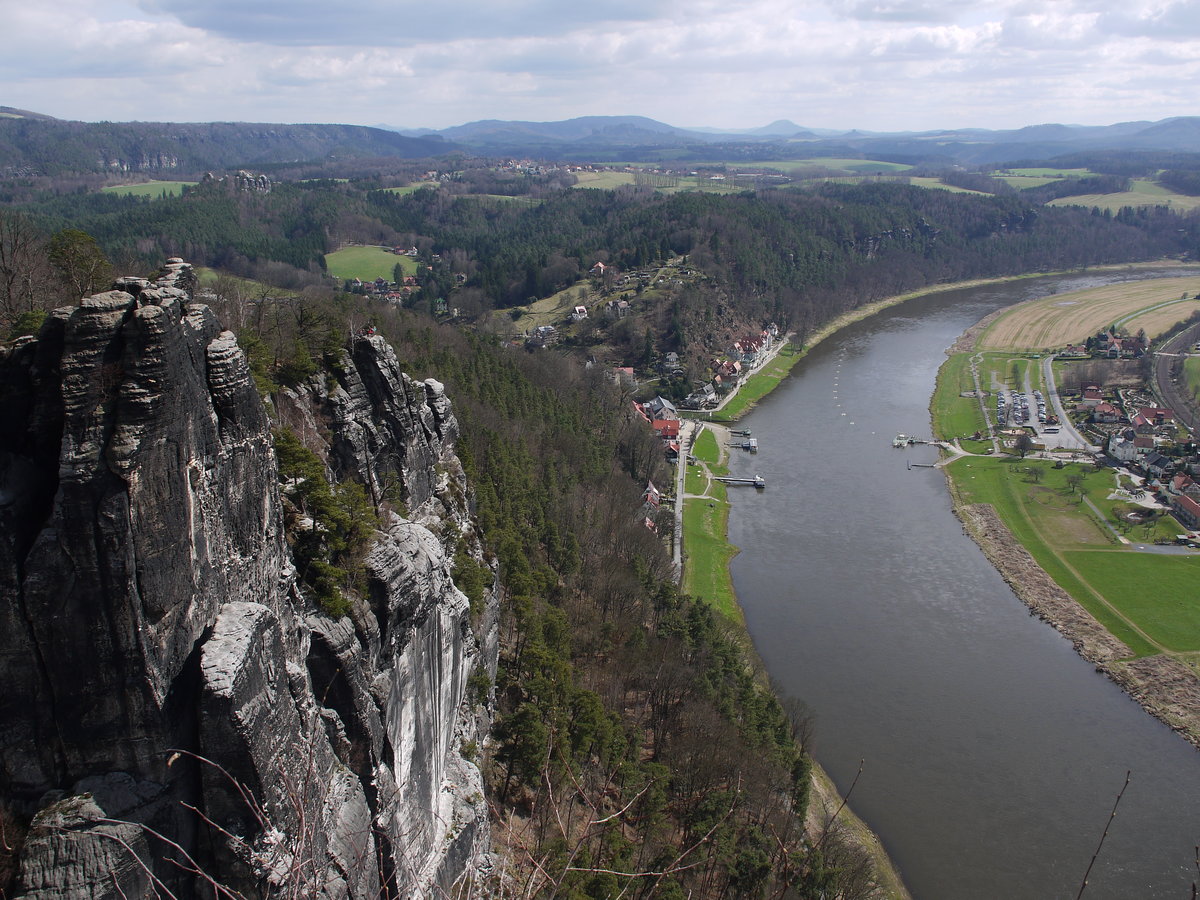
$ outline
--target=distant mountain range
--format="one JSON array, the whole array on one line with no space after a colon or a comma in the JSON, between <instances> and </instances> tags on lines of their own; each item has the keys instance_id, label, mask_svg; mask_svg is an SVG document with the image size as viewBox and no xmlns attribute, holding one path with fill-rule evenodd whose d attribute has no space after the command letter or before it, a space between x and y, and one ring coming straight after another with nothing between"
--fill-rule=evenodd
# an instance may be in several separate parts
<instances>
[{"instance_id":1,"label":"distant mountain range","mask_svg":"<svg viewBox=\"0 0 1200 900\"><path fill-rule=\"evenodd\" d=\"M802 126L785 119L754 129L680 128L640 116L589 116L554 122L483 120L436 131L395 129L404 135L440 138L479 153L549 153L574 158L599 150L689 148L698 159L715 155L701 149L739 145L770 146L786 155L868 155L924 160L943 159L969 163L1002 162L1007 160L1041 158L1098 150L1148 150L1194 153L1200 146L1200 117L1178 117L1155 122L1143 121L1101 126L1044 124L1009 130L953 129L922 132L897 132L839 131Z\"/></svg>"},{"instance_id":2,"label":"distant mountain range","mask_svg":"<svg viewBox=\"0 0 1200 900\"><path fill-rule=\"evenodd\" d=\"M194 173L209 170L319 162L334 159L395 158L416 159L441 156L454 152L480 156L522 156L569 161L605 162L662 159L697 162L830 156L879 159L931 165L965 164L973 165L1049 159L1074 153L1108 151L1196 152L1200 147L1200 116L1096 126L1044 124L1009 130L965 129L890 133L817 129L782 119L754 129L680 128L641 116L587 116L552 122L482 120L439 130L323 124L203 123L89 123L61 120L27 111L0 106L0 175L100 172Z\"/></svg>"}]
</instances>

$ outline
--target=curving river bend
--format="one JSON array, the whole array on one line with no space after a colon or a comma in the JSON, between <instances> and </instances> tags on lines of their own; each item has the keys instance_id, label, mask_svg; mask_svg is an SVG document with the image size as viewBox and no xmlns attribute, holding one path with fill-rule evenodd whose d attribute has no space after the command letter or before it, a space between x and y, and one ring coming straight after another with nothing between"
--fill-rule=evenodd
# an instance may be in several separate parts
<instances>
[{"instance_id":1,"label":"curving river bend","mask_svg":"<svg viewBox=\"0 0 1200 900\"><path fill-rule=\"evenodd\" d=\"M783 384L744 420L762 446L756 458L734 450L732 475L764 474L766 491L734 490L729 539L742 550L731 565L734 582L754 643L782 692L804 699L816 719L816 756L844 793L864 759L866 763L850 803L882 839L916 900L1043 900L1075 897L1128 769L1133 777L1083 897L1089 900L1145 900L1190 897L1200 836L1200 753L1151 717L1076 654L1067 640L1029 614L954 518L942 471L906 465L936 461L934 448L892 449L896 432L929 437L929 401L945 349L968 327L994 309L1029 298L1127 279L1129 274L1084 274L958 290L908 301L840 331L812 350Z\"/></svg>"}]
</instances>

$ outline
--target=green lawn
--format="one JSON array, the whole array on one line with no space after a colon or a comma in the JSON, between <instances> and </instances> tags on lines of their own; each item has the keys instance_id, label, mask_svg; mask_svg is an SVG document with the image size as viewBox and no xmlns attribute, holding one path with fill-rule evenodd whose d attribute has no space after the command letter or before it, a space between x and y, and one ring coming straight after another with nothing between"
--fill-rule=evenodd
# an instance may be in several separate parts
<instances>
[{"instance_id":1,"label":"green lawn","mask_svg":"<svg viewBox=\"0 0 1200 900\"><path fill-rule=\"evenodd\" d=\"M396 254L377 246L350 246L325 255L328 273L341 281L355 278L372 281L380 277L390 282L393 278L394 267L398 262L402 267L405 275L414 275L417 271L417 262L410 257Z\"/></svg>"},{"instance_id":2,"label":"green lawn","mask_svg":"<svg viewBox=\"0 0 1200 900\"><path fill-rule=\"evenodd\" d=\"M692 453L699 461L714 465L720 462L721 454L714 432L709 429L705 428L695 440Z\"/></svg>"},{"instance_id":3,"label":"green lawn","mask_svg":"<svg viewBox=\"0 0 1200 900\"><path fill-rule=\"evenodd\" d=\"M114 185L102 188L102 192L111 193L123 196L129 196L148 197L156 199L161 197L164 193L168 196L181 196L184 187L194 186L197 182L183 181L154 181L146 183L127 185Z\"/></svg>"},{"instance_id":4,"label":"green lawn","mask_svg":"<svg viewBox=\"0 0 1200 900\"><path fill-rule=\"evenodd\" d=\"M977 431L986 432L986 424L980 406L979 400L974 397L962 397L961 393L974 390L974 382L970 369L970 357L966 354L955 354L946 361L939 370L932 408L934 434L945 440L972 435ZM981 380L981 387L987 391L989 386ZM990 394L983 402L992 402Z\"/></svg>"},{"instance_id":5,"label":"green lawn","mask_svg":"<svg viewBox=\"0 0 1200 900\"><path fill-rule=\"evenodd\" d=\"M708 480L705 476L703 470L700 466L693 464L686 464L688 465L685 475L685 493L689 495L696 495L704 493Z\"/></svg>"},{"instance_id":6,"label":"green lawn","mask_svg":"<svg viewBox=\"0 0 1200 900\"><path fill-rule=\"evenodd\" d=\"M685 592L709 603L721 613L734 621L742 621L742 613L737 603L728 565L738 550L726 540L729 504L715 499L698 498L685 500L684 525L686 539L683 584Z\"/></svg>"},{"instance_id":7,"label":"green lawn","mask_svg":"<svg viewBox=\"0 0 1200 900\"><path fill-rule=\"evenodd\" d=\"M1072 473L1084 474L1082 489L1107 518L1116 502L1107 499L1115 484L1113 471L1072 464L1058 470L1046 461L976 458L959 460L948 468L959 498L965 503L990 503L1016 537L1043 569L1138 656L1154 655L1159 650L1129 625L1126 618L1152 639L1172 651L1200 650L1200 610L1189 607L1186 599L1198 596L1195 586L1200 572L1200 556L1161 556L1125 549L1069 487L1065 478ZM1157 526L1168 531L1178 530L1168 517ZM1041 477L1036 482L1026 470L1041 465ZM1134 540L1143 537L1138 527L1128 534ZM1121 612L1118 616L1101 599Z\"/></svg>"},{"instance_id":8,"label":"green lawn","mask_svg":"<svg viewBox=\"0 0 1200 900\"><path fill-rule=\"evenodd\" d=\"M1103 585L1104 597L1115 605L1155 640L1171 651L1180 652L1200 650L1200 565L1200 556L1162 556L1121 551L1103 552L1069 551L1063 554L1068 563L1090 583Z\"/></svg>"}]
</instances>

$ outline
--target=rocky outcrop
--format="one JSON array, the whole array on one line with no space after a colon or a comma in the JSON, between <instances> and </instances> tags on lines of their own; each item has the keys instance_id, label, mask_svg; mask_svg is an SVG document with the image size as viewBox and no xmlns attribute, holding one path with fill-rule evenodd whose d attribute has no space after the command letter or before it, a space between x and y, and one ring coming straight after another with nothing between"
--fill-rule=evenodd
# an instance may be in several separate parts
<instances>
[{"instance_id":1,"label":"rocky outcrop","mask_svg":"<svg viewBox=\"0 0 1200 900\"><path fill-rule=\"evenodd\" d=\"M322 897L423 896L479 862L489 840L479 772L460 752L478 729L468 688L473 671L494 671L494 636L486 634L453 584L446 551L471 538L462 470L452 450L458 428L440 384L409 380L382 338L361 336L342 360L336 385L293 393L279 410L310 421L312 435L333 435L325 449L332 473L362 480L380 508L393 498L390 524L368 556L369 595L354 599L350 616L332 620L305 600L288 553L270 424L236 340L189 296L195 282L189 265L172 259L157 280L123 279L110 291L53 313L39 335L0 352L0 646L0 801L30 822L16 885L0 885L6 897L152 897L159 888L190 897L211 877L251 898L302 879Z\"/></svg>"}]
</instances>

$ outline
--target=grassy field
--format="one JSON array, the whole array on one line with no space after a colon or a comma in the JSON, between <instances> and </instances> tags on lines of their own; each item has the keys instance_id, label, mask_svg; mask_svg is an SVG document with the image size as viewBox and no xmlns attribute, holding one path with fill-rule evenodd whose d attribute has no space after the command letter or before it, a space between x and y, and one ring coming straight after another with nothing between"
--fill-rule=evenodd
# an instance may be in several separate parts
<instances>
[{"instance_id":1,"label":"grassy field","mask_svg":"<svg viewBox=\"0 0 1200 900\"><path fill-rule=\"evenodd\" d=\"M153 181L147 183L127 185L114 185L102 188L102 192L111 193L123 196L149 197L155 199L160 198L164 193L168 196L181 196L184 187L194 186L197 182L183 181Z\"/></svg>"},{"instance_id":2,"label":"grassy field","mask_svg":"<svg viewBox=\"0 0 1200 900\"><path fill-rule=\"evenodd\" d=\"M970 369L970 357L966 354L954 354L939 369L933 403L931 407L934 433L946 439L971 435L978 431L986 431L986 425L980 406L979 400L974 397L962 397L961 393L974 390L974 382ZM984 371L981 367L981 388L988 390L988 383L984 378Z\"/></svg>"},{"instance_id":3,"label":"grassy field","mask_svg":"<svg viewBox=\"0 0 1200 900\"><path fill-rule=\"evenodd\" d=\"M383 191L403 196L411 194L424 187L435 187L438 182L428 181L423 181L399 187L383 188Z\"/></svg>"},{"instance_id":4,"label":"grassy field","mask_svg":"<svg viewBox=\"0 0 1200 900\"><path fill-rule=\"evenodd\" d=\"M398 262L402 267L405 275L415 275L417 271L417 262L409 257L396 254L377 246L349 246L325 255L328 274L342 280L357 278L372 281L380 277L390 282L393 278L394 267Z\"/></svg>"},{"instance_id":5,"label":"grassy field","mask_svg":"<svg viewBox=\"0 0 1200 900\"><path fill-rule=\"evenodd\" d=\"M1093 174L1088 168L1073 168L1065 169L1045 167L1028 167L1026 168L1015 168L1002 170L1002 174L1010 176L1047 178L1051 180L1060 180L1070 177L1081 177ZM1001 172L993 173L992 177L1000 177Z\"/></svg>"},{"instance_id":6,"label":"grassy field","mask_svg":"<svg viewBox=\"0 0 1200 900\"><path fill-rule=\"evenodd\" d=\"M1062 206L1076 205L1106 209L1115 213L1122 207L1156 206L1163 205L1180 212L1186 212L1200 208L1200 198L1178 194L1156 183L1145 180L1134 180L1130 191L1110 194L1090 194L1055 199L1047 205Z\"/></svg>"},{"instance_id":7,"label":"grassy field","mask_svg":"<svg viewBox=\"0 0 1200 900\"><path fill-rule=\"evenodd\" d=\"M1067 551L1063 555L1067 564L1089 583L1102 585L1104 598L1119 609L1157 643L1172 652L1200 652L1200 604L1197 600L1197 585L1200 581L1200 556L1158 556L1120 551L1103 552Z\"/></svg>"},{"instance_id":8,"label":"grassy field","mask_svg":"<svg viewBox=\"0 0 1200 900\"><path fill-rule=\"evenodd\" d=\"M1042 186L1062 179L1053 176L1009 175L993 174L990 177L1003 182L1017 190L1023 190Z\"/></svg>"},{"instance_id":9,"label":"grassy field","mask_svg":"<svg viewBox=\"0 0 1200 900\"><path fill-rule=\"evenodd\" d=\"M943 183L940 179L933 177L912 177L908 179L910 184L931 189L939 189L959 193L983 194L987 193L950 185Z\"/></svg>"},{"instance_id":10,"label":"grassy field","mask_svg":"<svg viewBox=\"0 0 1200 900\"><path fill-rule=\"evenodd\" d=\"M577 182L575 187L581 188L614 189L621 186L634 184L637 178L636 173L603 171L605 172L576 172Z\"/></svg>"},{"instance_id":11,"label":"grassy field","mask_svg":"<svg viewBox=\"0 0 1200 900\"><path fill-rule=\"evenodd\" d=\"M712 605L718 612L735 621L742 621L743 617L736 600L729 569L729 563L739 550L726 540L729 503L706 498L685 499L684 512L684 526L686 538L686 554L684 562L683 587L685 592Z\"/></svg>"},{"instance_id":12,"label":"grassy field","mask_svg":"<svg viewBox=\"0 0 1200 900\"><path fill-rule=\"evenodd\" d=\"M684 506L684 560L683 587L686 592L711 604L722 614L735 621L744 621L734 590L728 564L739 550L727 542L727 525L729 509L726 486L716 481L710 483L707 496L686 499ZM702 466L691 467L686 475L688 493L700 493L708 480L700 473L706 467L713 476L728 474L727 467L721 464L723 453L711 429L704 429L693 444L693 454Z\"/></svg>"},{"instance_id":13,"label":"grassy field","mask_svg":"<svg viewBox=\"0 0 1200 900\"><path fill-rule=\"evenodd\" d=\"M1138 606L1121 606L1128 598L1111 586L1124 582L1128 565L1141 570L1143 555L1129 550L1111 550L1117 541L1068 487L1064 478L1072 472L1085 475L1084 493L1107 492L1112 479L1112 472L1096 472L1074 465L1057 470L1044 461L974 457L958 460L948 467L958 496L965 503L990 503L1020 543L1056 583L1082 604L1105 628L1129 646L1137 656L1153 655L1161 649L1145 634L1147 626L1137 617L1145 612ZM1071 551L1104 552L1106 567L1077 569ZM1041 479L1036 482L1027 470L1040 465ZM1146 593L1158 598L1164 596L1157 590ZM1200 630L1196 632L1195 639L1200 642Z\"/></svg>"},{"instance_id":14,"label":"grassy field","mask_svg":"<svg viewBox=\"0 0 1200 900\"><path fill-rule=\"evenodd\" d=\"M976 343L982 349L1009 350L1048 350L1060 348L1069 343L1081 343L1089 336L1115 323L1131 333L1143 328L1151 336L1157 335L1200 308L1200 301L1179 299L1185 294L1193 299L1200 288L1200 278L1193 277L1116 284L1073 293L1054 295L1018 305L991 325Z\"/></svg>"},{"instance_id":15,"label":"grassy field","mask_svg":"<svg viewBox=\"0 0 1200 900\"><path fill-rule=\"evenodd\" d=\"M1200 357L1190 357L1184 361L1184 370L1188 385L1191 391L1194 396L1200 396Z\"/></svg>"},{"instance_id":16,"label":"grassy field","mask_svg":"<svg viewBox=\"0 0 1200 900\"><path fill-rule=\"evenodd\" d=\"M698 460L712 466L721 463L721 452L714 433L709 429L704 429L694 442L692 453Z\"/></svg>"}]
</instances>

